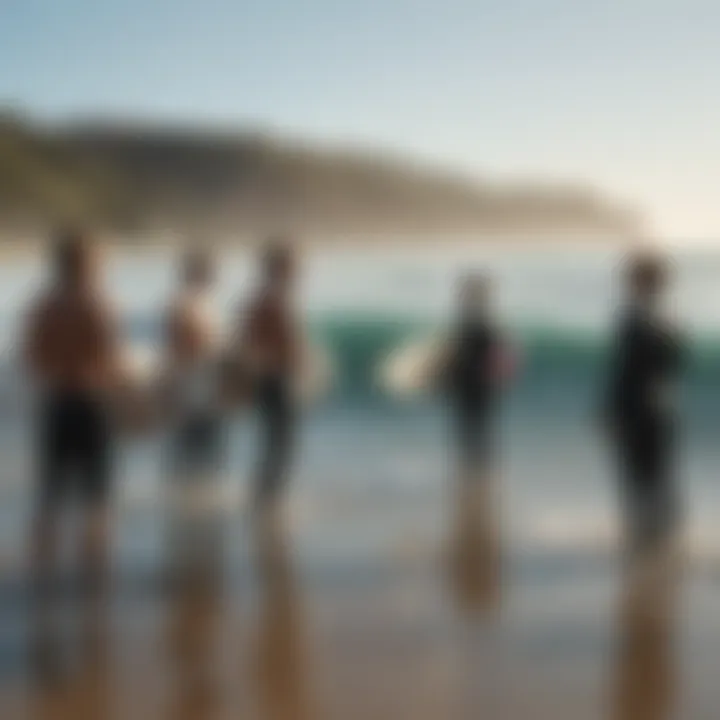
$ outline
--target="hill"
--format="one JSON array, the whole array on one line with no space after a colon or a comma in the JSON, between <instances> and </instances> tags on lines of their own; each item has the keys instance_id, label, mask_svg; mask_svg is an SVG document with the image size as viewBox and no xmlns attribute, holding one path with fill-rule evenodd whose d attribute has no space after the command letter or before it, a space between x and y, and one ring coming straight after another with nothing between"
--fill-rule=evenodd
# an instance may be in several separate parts
<instances>
[{"instance_id":1,"label":"hill","mask_svg":"<svg viewBox=\"0 0 720 720\"><path fill-rule=\"evenodd\" d=\"M405 161L294 144L263 135L240 134L136 125L100 124L55 128L41 127L17 116L0 117L0 227L41 227L63 219L81 219L123 230L165 230L239 233L290 228L304 232L482 231L487 232L569 231L623 234L635 232L636 218L627 208L616 206L594 191L578 187L535 184L522 186L476 183Z\"/></svg>"}]
</instances>

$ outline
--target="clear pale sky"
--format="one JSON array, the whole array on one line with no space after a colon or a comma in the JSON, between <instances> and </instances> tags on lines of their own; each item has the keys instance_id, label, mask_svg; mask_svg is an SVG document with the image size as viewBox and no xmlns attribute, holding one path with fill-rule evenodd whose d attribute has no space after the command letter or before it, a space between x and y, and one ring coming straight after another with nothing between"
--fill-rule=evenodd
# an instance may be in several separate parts
<instances>
[{"instance_id":1,"label":"clear pale sky","mask_svg":"<svg viewBox=\"0 0 720 720\"><path fill-rule=\"evenodd\" d=\"M313 139L368 144L439 162L480 177L576 179L593 183L646 209L656 230L665 236L720 238L720 5L716 0L183 0L0 0L0 103L14 105L42 118L115 114L153 118L271 126Z\"/></svg>"}]
</instances>

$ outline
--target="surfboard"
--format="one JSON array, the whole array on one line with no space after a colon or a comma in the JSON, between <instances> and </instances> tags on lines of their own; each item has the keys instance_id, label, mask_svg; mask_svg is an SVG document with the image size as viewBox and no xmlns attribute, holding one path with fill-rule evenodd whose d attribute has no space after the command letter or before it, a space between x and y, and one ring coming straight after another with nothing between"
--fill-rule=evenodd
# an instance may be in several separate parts
<instances>
[{"instance_id":1,"label":"surfboard","mask_svg":"<svg viewBox=\"0 0 720 720\"><path fill-rule=\"evenodd\" d=\"M377 384L384 392L399 397L410 397L431 391L438 381L446 356L447 340L440 332L411 340L393 351L379 363L375 379Z\"/></svg>"},{"instance_id":2,"label":"surfboard","mask_svg":"<svg viewBox=\"0 0 720 720\"><path fill-rule=\"evenodd\" d=\"M449 338L440 332L409 341L390 353L378 366L376 381L380 388L388 394L398 397L410 397L429 392L438 387L441 374L446 364L451 346ZM520 365L520 355L516 345L511 345L507 339L503 338L492 358L489 370L493 379L500 386L507 385L518 373Z\"/></svg>"},{"instance_id":3,"label":"surfboard","mask_svg":"<svg viewBox=\"0 0 720 720\"><path fill-rule=\"evenodd\" d=\"M148 384L155 378L160 371L161 363L161 355L158 349L152 346L134 345L129 345L124 348L122 363L124 373L133 383L142 384Z\"/></svg>"}]
</instances>

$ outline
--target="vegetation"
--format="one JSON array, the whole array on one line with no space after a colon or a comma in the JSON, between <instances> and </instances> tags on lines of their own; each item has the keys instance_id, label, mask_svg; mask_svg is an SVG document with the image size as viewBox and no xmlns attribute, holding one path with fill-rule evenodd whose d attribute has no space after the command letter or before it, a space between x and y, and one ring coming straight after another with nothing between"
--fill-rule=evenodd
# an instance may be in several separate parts
<instances>
[{"instance_id":1,"label":"vegetation","mask_svg":"<svg viewBox=\"0 0 720 720\"><path fill-rule=\"evenodd\" d=\"M120 231L178 230L229 234L281 228L323 232L468 231L507 232L562 231L628 233L635 231L636 219L630 211L612 204L590 189L536 185L518 187L474 183L405 162L367 154L332 151L283 142L261 135L229 134L139 126L101 125L48 128L32 124L19 116L0 116L0 228L40 228L59 221L79 220L105 224Z\"/></svg>"}]
</instances>

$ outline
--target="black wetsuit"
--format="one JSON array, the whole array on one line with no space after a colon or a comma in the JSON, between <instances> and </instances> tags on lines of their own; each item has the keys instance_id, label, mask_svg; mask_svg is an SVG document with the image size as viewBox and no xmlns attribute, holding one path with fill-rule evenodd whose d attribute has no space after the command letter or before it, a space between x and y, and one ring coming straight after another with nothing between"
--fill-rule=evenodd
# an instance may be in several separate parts
<instances>
[{"instance_id":1,"label":"black wetsuit","mask_svg":"<svg viewBox=\"0 0 720 720\"><path fill-rule=\"evenodd\" d=\"M619 466L621 489L631 544L650 542L660 538L673 529L677 521L678 505L675 471L677 428L676 386L682 369L683 347L677 332L666 323L642 311L631 309L624 314L619 323L610 372L610 381L605 400L605 416L611 429Z\"/></svg>"},{"instance_id":2,"label":"black wetsuit","mask_svg":"<svg viewBox=\"0 0 720 720\"><path fill-rule=\"evenodd\" d=\"M42 399L39 415L39 467L40 501L44 507L51 506L70 495L76 495L80 501L92 504L105 502L110 487L111 462L111 428L109 414L103 400L90 393L68 392L50 392Z\"/></svg>"},{"instance_id":3,"label":"black wetsuit","mask_svg":"<svg viewBox=\"0 0 720 720\"><path fill-rule=\"evenodd\" d=\"M275 500L287 481L294 443L297 409L292 390L289 374L268 374L259 379L256 386L260 428L262 434L260 459L257 471L255 492L257 501L261 503Z\"/></svg>"},{"instance_id":4,"label":"black wetsuit","mask_svg":"<svg viewBox=\"0 0 720 720\"><path fill-rule=\"evenodd\" d=\"M497 331L487 322L480 320L463 320L456 331L452 353L447 370L446 383L460 460L465 469L480 469L490 462L492 454L493 414L496 397L496 385L492 365L498 349L499 340Z\"/></svg>"}]
</instances>

